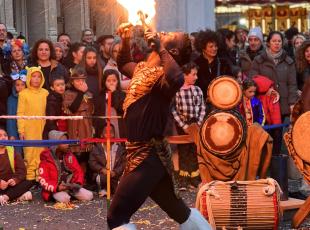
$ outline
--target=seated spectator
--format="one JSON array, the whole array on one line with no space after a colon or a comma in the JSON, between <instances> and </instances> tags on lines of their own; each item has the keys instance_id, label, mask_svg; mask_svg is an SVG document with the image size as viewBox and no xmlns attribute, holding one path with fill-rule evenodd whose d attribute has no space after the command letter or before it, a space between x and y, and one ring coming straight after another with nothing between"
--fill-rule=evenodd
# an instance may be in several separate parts
<instances>
[{"instance_id":1,"label":"seated spectator","mask_svg":"<svg viewBox=\"0 0 310 230\"><path fill-rule=\"evenodd\" d=\"M92 192L87 190L82 187L84 182L84 174L76 158L73 153L69 151L69 144L60 144L56 147L52 147L43 151L41 154L41 160L39 168L39 182L42 187L42 197L45 201L49 201L52 198L59 202L65 203L69 202L72 196L79 200L88 201L93 199L93 195ZM66 140L67 138L66 133L60 131L52 130L49 134L49 140Z\"/></svg>"},{"instance_id":2,"label":"seated spectator","mask_svg":"<svg viewBox=\"0 0 310 230\"><path fill-rule=\"evenodd\" d=\"M241 113L245 119L248 126L252 125L253 123L257 123L264 126L265 118L264 112L262 104L259 99L255 96L257 87L255 82L254 81L250 79L245 79L242 85L243 95L242 103L241 103L239 108Z\"/></svg>"},{"instance_id":3,"label":"seated spectator","mask_svg":"<svg viewBox=\"0 0 310 230\"><path fill-rule=\"evenodd\" d=\"M107 181L107 149L106 142L102 144L97 143L90 154L89 164L90 168L93 173L93 180L97 182L97 184L100 189L99 195L103 197L106 193ZM111 143L111 162L110 166L111 172L111 191L113 195L115 193L120 178L123 172L125 165L125 149L122 144L118 143ZM111 125L110 137L113 138L115 137L115 129L113 125ZM105 126L101 138L107 138L107 130Z\"/></svg>"},{"instance_id":4,"label":"seated spectator","mask_svg":"<svg viewBox=\"0 0 310 230\"><path fill-rule=\"evenodd\" d=\"M16 199L20 201L32 200L32 195L30 191L27 191L31 188L32 184L31 182L26 180L26 170L24 162L21 155L16 153L15 152L13 147L0 145L0 205L6 205L10 201ZM8 140L8 136L5 130L0 128L0 140Z\"/></svg>"}]
</instances>

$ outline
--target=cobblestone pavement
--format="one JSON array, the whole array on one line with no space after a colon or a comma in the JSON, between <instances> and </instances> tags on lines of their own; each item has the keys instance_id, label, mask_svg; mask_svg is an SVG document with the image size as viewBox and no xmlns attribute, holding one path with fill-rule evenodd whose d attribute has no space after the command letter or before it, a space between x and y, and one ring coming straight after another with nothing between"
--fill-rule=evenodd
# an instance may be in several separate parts
<instances>
[{"instance_id":1,"label":"cobblestone pavement","mask_svg":"<svg viewBox=\"0 0 310 230\"><path fill-rule=\"evenodd\" d=\"M56 229L62 230L83 229L107 229L106 222L106 215L107 211L106 206L106 200L97 198L90 202L74 202L78 207L73 210L68 210L64 211L51 208L52 203L44 203L40 198L38 191L34 192L34 201L20 204L14 203L4 207L0 207L0 226L2 226L4 230L11 229L16 230L20 228L29 229L47 229L51 230ZM167 229L178 229L178 225L173 220L169 219L165 213L153 202L148 199L145 203L133 217L132 222L136 224L139 229L154 230ZM189 206L193 206L195 199L196 192L183 192L182 197ZM292 213L283 216L287 219L286 223L282 221L280 229L290 229L290 217L294 214ZM300 229L310 229L310 217L307 220Z\"/></svg>"}]
</instances>

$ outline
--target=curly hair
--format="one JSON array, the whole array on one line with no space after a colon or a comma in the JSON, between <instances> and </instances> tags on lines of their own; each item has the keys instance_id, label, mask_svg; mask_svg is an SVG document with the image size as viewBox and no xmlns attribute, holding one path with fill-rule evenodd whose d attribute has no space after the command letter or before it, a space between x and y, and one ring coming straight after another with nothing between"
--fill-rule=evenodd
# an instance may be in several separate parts
<instances>
[{"instance_id":1,"label":"curly hair","mask_svg":"<svg viewBox=\"0 0 310 230\"><path fill-rule=\"evenodd\" d=\"M37 54L39 46L43 43L45 43L49 46L50 52L50 58L48 59L53 60L55 60L56 59L55 52L53 44L50 40L46 39L41 39L37 41L34 46L31 52L31 59L33 63L37 63L38 62L38 58Z\"/></svg>"},{"instance_id":2,"label":"curly hair","mask_svg":"<svg viewBox=\"0 0 310 230\"><path fill-rule=\"evenodd\" d=\"M305 52L308 47L310 47L310 40L307 40L302 43L302 44L296 51L296 59L295 57L296 63L296 68L298 73L302 73L305 70L309 63L308 62L305 58Z\"/></svg>"},{"instance_id":3,"label":"curly hair","mask_svg":"<svg viewBox=\"0 0 310 230\"><path fill-rule=\"evenodd\" d=\"M208 42L209 43L216 43L218 47L219 41L219 37L217 33L216 32L209 29L205 29L207 30L202 30L198 32L195 43L196 50L201 53L205 48Z\"/></svg>"},{"instance_id":4,"label":"curly hair","mask_svg":"<svg viewBox=\"0 0 310 230\"><path fill-rule=\"evenodd\" d=\"M253 87L253 86L257 88L257 85L255 81L249 78L248 78L244 80L242 84L242 90L244 90L244 91L251 87Z\"/></svg>"}]
</instances>

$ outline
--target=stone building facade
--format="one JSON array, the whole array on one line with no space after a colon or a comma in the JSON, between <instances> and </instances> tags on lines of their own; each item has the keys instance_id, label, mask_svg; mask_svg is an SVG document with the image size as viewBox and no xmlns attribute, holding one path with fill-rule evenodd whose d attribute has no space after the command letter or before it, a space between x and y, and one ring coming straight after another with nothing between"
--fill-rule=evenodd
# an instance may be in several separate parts
<instances>
[{"instance_id":1,"label":"stone building facade","mask_svg":"<svg viewBox=\"0 0 310 230\"><path fill-rule=\"evenodd\" d=\"M71 35L73 41L80 40L82 30L86 28L92 28L96 35L107 34L112 34L120 23L125 22L127 18L127 13L122 6L119 5L116 0L0 0L0 22L6 24L8 30L15 35L22 33L31 45L37 40L41 38L48 38L55 42L58 33L65 32ZM206 27L215 29L215 16L214 11L215 5L214 0L156 0L156 9L155 26L158 31L181 31L192 32Z\"/></svg>"}]
</instances>

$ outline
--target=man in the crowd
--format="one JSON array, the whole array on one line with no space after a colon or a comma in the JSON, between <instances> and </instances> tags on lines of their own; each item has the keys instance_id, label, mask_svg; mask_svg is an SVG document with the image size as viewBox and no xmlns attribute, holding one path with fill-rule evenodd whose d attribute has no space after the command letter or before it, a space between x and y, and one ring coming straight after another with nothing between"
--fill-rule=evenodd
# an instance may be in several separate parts
<instances>
[{"instance_id":1,"label":"man in the crowd","mask_svg":"<svg viewBox=\"0 0 310 230\"><path fill-rule=\"evenodd\" d=\"M292 41L295 35L297 35L299 32L297 28L293 26L291 27L287 30L285 32L285 37L287 42L284 46L284 49L287 53L292 59L295 59L294 50L293 42Z\"/></svg>"},{"instance_id":2,"label":"man in the crowd","mask_svg":"<svg viewBox=\"0 0 310 230\"><path fill-rule=\"evenodd\" d=\"M110 58L110 48L114 41L114 39L113 35L101 35L97 40L97 44L99 45L100 57L100 61L102 66L104 67L107 63Z\"/></svg>"},{"instance_id":3,"label":"man in the crowd","mask_svg":"<svg viewBox=\"0 0 310 230\"><path fill-rule=\"evenodd\" d=\"M240 59L241 69L243 73L247 74L251 67L252 63L252 62L256 56L260 54L264 49L264 45L263 34L260 27L255 27L250 30L248 36L248 45L246 49L242 51L240 51Z\"/></svg>"},{"instance_id":4,"label":"man in the crowd","mask_svg":"<svg viewBox=\"0 0 310 230\"><path fill-rule=\"evenodd\" d=\"M60 33L62 34L59 34L57 38L57 42L59 42L63 44L64 48L64 57L66 57L68 53L71 43L71 38L69 34L65 33Z\"/></svg>"},{"instance_id":5,"label":"man in the crowd","mask_svg":"<svg viewBox=\"0 0 310 230\"><path fill-rule=\"evenodd\" d=\"M92 29L85 29L82 31L81 42L87 47L94 47L98 52L99 48L98 46L95 42L95 37L93 32Z\"/></svg>"}]
</instances>

